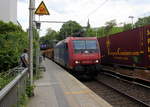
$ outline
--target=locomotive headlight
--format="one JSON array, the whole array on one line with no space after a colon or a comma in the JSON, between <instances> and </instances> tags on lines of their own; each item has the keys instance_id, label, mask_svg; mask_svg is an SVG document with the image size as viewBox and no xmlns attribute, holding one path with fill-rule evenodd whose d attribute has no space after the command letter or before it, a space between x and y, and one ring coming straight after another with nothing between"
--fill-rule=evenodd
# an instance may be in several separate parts
<instances>
[{"instance_id":1,"label":"locomotive headlight","mask_svg":"<svg viewBox=\"0 0 150 107\"><path fill-rule=\"evenodd\" d=\"M79 64L80 62L79 61L75 61L75 64Z\"/></svg>"},{"instance_id":2,"label":"locomotive headlight","mask_svg":"<svg viewBox=\"0 0 150 107\"><path fill-rule=\"evenodd\" d=\"M100 60L95 60L96 63L100 62L98 61Z\"/></svg>"}]
</instances>

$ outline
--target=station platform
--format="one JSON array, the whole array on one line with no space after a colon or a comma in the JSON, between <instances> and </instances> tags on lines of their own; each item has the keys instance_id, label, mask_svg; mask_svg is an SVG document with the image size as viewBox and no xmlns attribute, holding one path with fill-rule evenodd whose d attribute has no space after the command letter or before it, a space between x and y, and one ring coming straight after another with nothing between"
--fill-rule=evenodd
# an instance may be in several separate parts
<instances>
[{"instance_id":1,"label":"station platform","mask_svg":"<svg viewBox=\"0 0 150 107\"><path fill-rule=\"evenodd\" d=\"M46 68L46 72L43 72L43 77L35 82L35 87L36 85L35 91L34 89L35 96L31 98L27 106L28 107L111 107L111 105L109 104L104 100L100 97L98 96L92 91L81 83L75 78L74 77L59 66L50 60L49 59L45 59L47 60L43 61L43 64Z\"/></svg>"}]
</instances>

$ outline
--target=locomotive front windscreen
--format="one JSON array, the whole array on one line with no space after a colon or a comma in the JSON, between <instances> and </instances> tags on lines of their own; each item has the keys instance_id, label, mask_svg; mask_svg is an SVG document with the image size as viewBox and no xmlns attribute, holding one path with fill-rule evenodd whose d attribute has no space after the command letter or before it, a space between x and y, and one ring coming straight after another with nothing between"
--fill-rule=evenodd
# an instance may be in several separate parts
<instances>
[{"instance_id":1,"label":"locomotive front windscreen","mask_svg":"<svg viewBox=\"0 0 150 107\"><path fill-rule=\"evenodd\" d=\"M97 45L97 41L95 40L75 40L73 41L75 53L82 53L86 52L91 53L97 52L97 48L98 50Z\"/></svg>"}]
</instances>

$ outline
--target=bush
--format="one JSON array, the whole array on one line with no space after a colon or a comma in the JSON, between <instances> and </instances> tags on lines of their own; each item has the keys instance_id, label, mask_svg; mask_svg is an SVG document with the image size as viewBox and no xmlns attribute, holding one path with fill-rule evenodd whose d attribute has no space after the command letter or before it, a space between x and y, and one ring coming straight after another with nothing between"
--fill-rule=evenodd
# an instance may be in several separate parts
<instances>
[{"instance_id":1,"label":"bush","mask_svg":"<svg viewBox=\"0 0 150 107\"><path fill-rule=\"evenodd\" d=\"M20 58L20 56L24 48L27 48L28 40L27 33L23 32L23 31L19 26L15 25L14 24L10 22L11 23L5 23L0 21L0 70L1 70L0 72L7 71L7 70L16 66L17 66Z\"/></svg>"}]
</instances>

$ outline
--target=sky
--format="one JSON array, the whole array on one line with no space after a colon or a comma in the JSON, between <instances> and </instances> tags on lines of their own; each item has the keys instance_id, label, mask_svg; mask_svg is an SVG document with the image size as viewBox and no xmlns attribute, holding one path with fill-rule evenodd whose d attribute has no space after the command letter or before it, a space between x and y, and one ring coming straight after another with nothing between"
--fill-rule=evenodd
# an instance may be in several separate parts
<instances>
[{"instance_id":1,"label":"sky","mask_svg":"<svg viewBox=\"0 0 150 107\"><path fill-rule=\"evenodd\" d=\"M130 16L134 16L133 21L134 23L139 18L145 17L150 15L150 0L43 0L46 5L49 11L50 15L48 16L42 16L41 15L40 20L45 21L67 21L72 20L77 22L82 26L87 26L87 22L89 18L89 20L91 27L99 27L104 26L106 22L115 19L119 27L123 23L132 23L132 19L128 17ZM18 20L22 26L25 31L28 28L29 24L29 0L18 0L18 8L17 12ZM46 31L48 28L52 28L54 30L59 31L62 25L61 23L42 23L41 26L40 34L41 36L45 35ZM42 0L34 0L36 1L35 6L36 9L40 3ZM40 17L36 15L34 20L38 21Z\"/></svg>"}]
</instances>

